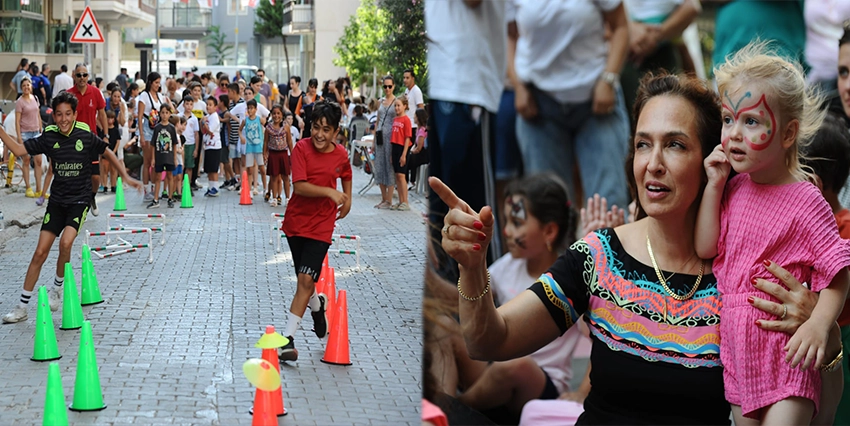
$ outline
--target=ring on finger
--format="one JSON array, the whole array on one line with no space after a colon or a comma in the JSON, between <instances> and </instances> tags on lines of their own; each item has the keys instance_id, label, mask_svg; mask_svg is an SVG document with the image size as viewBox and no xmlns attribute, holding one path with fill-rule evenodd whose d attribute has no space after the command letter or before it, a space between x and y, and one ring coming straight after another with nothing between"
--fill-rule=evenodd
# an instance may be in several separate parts
<instances>
[{"instance_id":1,"label":"ring on finger","mask_svg":"<svg viewBox=\"0 0 850 426\"><path fill-rule=\"evenodd\" d=\"M443 226L442 232L446 235L448 235L449 230L452 225L450 224Z\"/></svg>"},{"instance_id":2,"label":"ring on finger","mask_svg":"<svg viewBox=\"0 0 850 426\"><path fill-rule=\"evenodd\" d=\"M787 305L783 303L782 305L783 309L783 312L780 318L779 319L783 321L787 314Z\"/></svg>"}]
</instances>

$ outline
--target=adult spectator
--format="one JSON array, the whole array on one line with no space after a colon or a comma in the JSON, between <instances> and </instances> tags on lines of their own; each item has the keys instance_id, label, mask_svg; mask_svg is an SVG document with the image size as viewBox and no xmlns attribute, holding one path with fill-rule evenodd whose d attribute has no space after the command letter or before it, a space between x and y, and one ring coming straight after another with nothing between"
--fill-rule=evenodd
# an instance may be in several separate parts
<instances>
[{"instance_id":1,"label":"adult spectator","mask_svg":"<svg viewBox=\"0 0 850 426\"><path fill-rule=\"evenodd\" d=\"M119 74L115 80L117 82L122 93L126 92L129 86L129 81L128 70L122 67Z\"/></svg>"},{"instance_id":2,"label":"adult spectator","mask_svg":"<svg viewBox=\"0 0 850 426\"><path fill-rule=\"evenodd\" d=\"M33 91L33 95L38 99L39 105L46 105L45 98L46 100L46 93L43 82L39 74L40 69L37 64L33 62L34 63L30 63L28 71L32 84Z\"/></svg>"},{"instance_id":3,"label":"adult spectator","mask_svg":"<svg viewBox=\"0 0 850 426\"><path fill-rule=\"evenodd\" d=\"M722 4L717 10L715 21L715 47L712 58L715 65L725 62L726 58L757 38L770 41L772 47L777 49L778 53L800 64L805 64L804 57L806 38L806 29L803 11L803 1L741 0L734 0Z\"/></svg>"},{"instance_id":4,"label":"adult spectator","mask_svg":"<svg viewBox=\"0 0 850 426\"><path fill-rule=\"evenodd\" d=\"M282 94L286 94L282 103L285 108L297 115L299 114L303 100L304 93L300 88L301 79L300 76L292 76L289 80L289 86L288 91L281 91Z\"/></svg>"},{"instance_id":5,"label":"adult spectator","mask_svg":"<svg viewBox=\"0 0 850 426\"><path fill-rule=\"evenodd\" d=\"M16 91L16 99L20 97L22 93L21 83L24 78L29 76L28 68L29 62L27 58L22 58L17 68L17 70L10 83L11 88Z\"/></svg>"},{"instance_id":6,"label":"adult spectator","mask_svg":"<svg viewBox=\"0 0 850 426\"><path fill-rule=\"evenodd\" d=\"M845 121L850 122L850 28L845 28L842 36L839 41L838 64L837 68L838 72L837 84L838 90L838 99L845 117ZM839 199L842 205L846 208L850 208L850 179L849 179L839 194ZM845 371L850 373L850 367ZM848 419L850 419L850 413L848 413ZM850 383L849 379L846 383Z\"/></svg>"},{"instance_id":7,"label":"adult spectator","mask_svg":"<svg viewBox=\"0 0 850 426\"><path fill-rule=\"evenodd\" d=\"M636 133L642 136L630 145L628 164L630 186L637 201L637 221L622 226L597 230L572 245L534 285L497 310L494 305L483 249L495 231L490 207L475 211L437 180L432 181L433 190L451 207L442 230L442 247L462 265L457 293L461 329L472 359L500 361L531 353L566 332L583 314L591 331L593 378L578 424L634 424L638 418L641 424L730 424L730 406L724 395L723 367L719 359L720 337L720 296L710 262L698 261L693 242L695 215L705 183L703 162L720 140L722 123L719 97L703 82L693 78L662 75L645 78L635 104ZM809 316L817 297L775 262L758 272L777 276L785 287L758 278L752 305L770 315L770 321L757 321L740 332L767 330L793 334ZM841 351L839 327L832 327L825 358L828 365ZM672 190L663 200L651 195L645 183L660 179ZM682 133L682 149L655 149L668 141L669 132ZM779 300L779 304L759 297L762 290ZM824 415L835 409L824 404L820 408ZM687 333L670 331L681 326ZM669 265L666 272L654 265ZM676 399L676 404L657 404ZM685 388L689 397L679 398Z\"/></svg>"},{"instance_id":8,"label":"adult spectator","mask_svg":"<svg viewBox=\"0 0 850 426\"><path fill-rule=\"evenodd\" d=\"M380 209L388 209L392 208L393 190L396 182L393 172L391 136L393 124L396 114L394 106L395 97L393 91L395 86L393 77L388 75L383 78L383 88L385 95L381 100L377 115L376 130L373 149L375 154L373 175L381 191L381 201L373 207Z\"/></svg>"},{"instance_id":9,"label":"adult spectator","mask_svg":"<svg viewBox=\"0 0 850 426\"><path fill-rule=\"evenodd\" d=\"M629 52L628 59L624 65L620 81L622 85L627 112L632 110L640 79L646 72L659 69L663 69L673 72L682 72L684 60L678 46L682 33L694 20L701 10L699 0L669 0L665 1L649 0L624 0L629 24Z\"/></svg>"},{"instance_id":10,"label":"adult spectator","mask_svg":"<svg viewBox=\"0 0 850 426\"><path fill-rule=\"evenodd\" d=\"M589 2L541 2L517 0L516 24L519 30L514 63L508 65L508 72L516 92L517 135L525 173L555 172L567 183L571 199L576 199L574 171L578 165L584 194L599 194L613 204L621 207L628 204L626 175L622 165L626 157L629 135L628 119L619 83L621 70L628 48L628 25L621 0L609 0ZM605 37L606 26L612 30L607 43Z\"/></svg>"},{"instance_id":11,"label":"adult spectator","mask_svg":"<svg viewBox=\"0 0 850 426\"><path fill-rule=\"evenodd\" d=\"M217 80L218 81L218 85L214 92L214 96L217 100L223 95L228 95L228 86L230 82L229 77L224 73L220 73Z\"/></svg>"},{"instance_id":12,"label":"adult spectator","mask_svg":"<svg viewBox=\"0 0 850 426\"><path fill-rule=\"evenodd\" d=\"M77 121L85 123L89 128L91 132L105 140L106 133L108 130L107 119L105 111L106 103L103 95L98 88L88 83L89 73L85 64L79 62L74 69L75 86L66 91L76 96L78 102L76 110ZM95 216L99 215L96 200L96 195L100 185L100 155L96 155L91 158L91 182L92 186L91 207L91 213Z\"/></svg>"},{"instance_id":13,"label":"adult spectator","mask_svg":"<svg viewBox=\"0 0 850 426\"><path fill-rule=\"evenodd\" d=\"M408 100L408 108L406 113L412 124L413 135L416 135L417 126L415 118L415 113L417 109L424 108L424 98L420 88L416 85L415 74L412 69L406 69L403 73L403 82L405 86L405 91L404 93Z\"/></svg>"},{"instance_id":14,"label":"adult spectator","mask_svg":"<svg viewBox=\"0 0 850 426\"><path fill-rule=\"evenodd\" d=\"M44 105L49 105L52 98L53 89L49 79L50 68L48 64L44 63L41 67L41 72L39 76L41 80L42 87L44 88L45 100Z\"/></svg>"},{"instance_id":15,"label":"adult spectator","mask_svg":"<svg viewBox=\"0 0 850 426\"><path fill-rule=\"evenodd\" d=\"M261 79L261 84L259 88L255 88L256 92L264 96L267 101L265 107L270 108L271 106L272 94L272 89L267 78L264 69L258 69L256 76Z\"/></svg>"},{"instance_id":16,"label":"adult spectator","mask_svg":"<svg viewBox=\"0 0 850 426\"><path fill-rule=\"evenodd\" d=\"M250 86L254 93L253 99L260 105L264 106L268 111L269 98L265 96L261 93L261 89L264 83L262 78L258 74L250 78Z\"/></svg>"},{"instance_id":17,"label":"adult spectator","mask_svg":"<svg viewBox=\"0 0 850 426\"><path fill-rule=\"evenodd\" d=\"M486 205L496 206L490 155L494 123L493 116L498 110L506 61L505 3L500 1L462 0L427 1L424 6L426 30L429 36L428 59L430 78L429 96L431 107L429 128L430 174L444 180L476 211ZM431 194L429 198L429 220L433 241L439 241L439 231L448 208L438 196ZM438 244L435 249L439 267L438 273L449 282L455 281L457 274L456 266L445 255ZM497 236L492 245L490 260L494 260L503 254Z\"/></svg>"},{"instance_id":18,"label":"adult spectator","mask_svg":"<svg viewBox=\"0 0 850 426\"><path fill-rule=\"evenodd\" d=\"M217 87L216 82L212 77L212 72L204 72L200 77L202 86L204 90L204 100L208 96L213 94Z\"/></svg>"},{"instance_id":19,"label":"adult spectator","mask_svg":"<svg viewBox=\"0 0 850 426\"><path fill-rule=\"evenodd\" d=\"M311 120L313 107L318 102L323 99L317 92L318 82L316 78L311 78L308 82L307 91L302 101L300 111L296 112L296 114L300 115L304 123L304 127L302 130L301 138L307 138L311 136Z\"/></svg>"},{"instance_id":20,"label":"adult spectator","mask_svg":"<svg viewBox=\"0 0 850 426\"><path fill-rule=\"evenodd\" d=\"M60 66L60 73L54 78L53 89L54 94L58 94L59 92L67 90L74 86L74 81L72 77L68 74L68 66L64 64Z\"/></svg>"},{"instance_id":21,"label":"adult spectator","mask_svg":"<svg viewBox=\"0 0 850 426\"><path fill-rule=\"evenodd\" d=\"M40 103L34 95L32 82L30 78L24 78L21 84L23 92L21 97L18 98L15 103L15 132L17 140L21 143L37 137L41 134L42 126L40 111ZM31 187L29 178L30 172L30 156L23 156L22 163L23 176L26 189L25 196L29 198L39 198L42 194L42 155L40 154L32 157L35 167L35 192Z\"/></svg>"},{"instance_id":22,"label":"adult spectator","mask_svg":"<svg viewBox=\"0 0 850 426\"><path fill-rule=\"evenodd\" d=\"M141 129L139 133L139 141L142 151L144 162L143 171L143 183L145 187L144 201L151 201L156 197L153 193L154 186L150 176L150 171L154 157L154 147L152 144L154 129L159 122L159 111L162 104L165 103L171 104L169 98L164 96L160 93L161 85L161 75L156 72L152 72L147 75L144 92L137 97L137 114L138 124Z\"/></svg>"}]
</instances>

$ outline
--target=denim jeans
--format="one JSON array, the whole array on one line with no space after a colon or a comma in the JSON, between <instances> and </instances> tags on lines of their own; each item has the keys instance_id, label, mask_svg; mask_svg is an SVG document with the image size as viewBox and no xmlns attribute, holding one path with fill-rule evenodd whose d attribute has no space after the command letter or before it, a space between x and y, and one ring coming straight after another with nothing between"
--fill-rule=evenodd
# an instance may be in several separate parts
<instances>
[{"instance_id":1,"label":"denim jeans","mask_svg":"<svg viewBox=\"0 0 850 426\"><path fill-rule=\"evenodd\" d=\"M22 144L22 143L28 140L33 139L37 137L42 133L37 131L36 131L34 132L21 132L21 134L22 140L18 142Z\"/></svg>"},{"instance_id":2,"label":"denim jeans","mask_svg":"<svg viewBox=\"0 0 850 426\"><path fill-rule=\"evenodd\" d=\"M521 116L517 116L517 135L526 174L553 172L563 179L568 187L570 199L576 202L573 175L575 166L579 167L584 196L589 197L597 193L606 198L609 204L625 208L629 203L625 165L629 140L629 128L622 90L618 89L615 107L613 113L602 115L593 115L591 101L574 104L563 104L537 89L532 89L538 109L538 116L532 121L527 121Z\"/></svg>"},{"instance_id":3,"label":"denim jeans","mask_svg":"<svg viewBox=\"0 0 850 426\"><path fill-rule=\"evenodd\" d=\"M479 211L483 206L488 205L499 208L494 199L495 195L490 149L495 121L490 113L482 109L478 121L473 115L474 106L460 103L432 99L430 106L428 139L430 156L429 174L440 179L474 210ZM451 282L457 281L457 267L442 251L440 245L443 220L448 208L437 195L429 191L429 221L431 228L430 236L438 258L438 273ZM500 249L499 232L495 232L490 245L491 262L501 254Z\"/></svg>"}]
</instances>

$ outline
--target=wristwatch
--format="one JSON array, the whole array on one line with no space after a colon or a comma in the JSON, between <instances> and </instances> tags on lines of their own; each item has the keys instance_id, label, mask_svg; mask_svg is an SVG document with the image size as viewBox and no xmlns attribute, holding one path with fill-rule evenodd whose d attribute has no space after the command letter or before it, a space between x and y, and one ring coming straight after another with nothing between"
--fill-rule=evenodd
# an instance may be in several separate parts
<instances>
[{"instance_id":1,"label":"wristwatch","mask_svg":"<svg viewBox=\"0 0 850 426\"><path fill-rule=\"evenodd\" d=\"M600 80L608 84L613 88L617 88L619 84L620 79L620 75L616 73L605 71L603 71L600 77Z\"/></svg>"}]
</instances>

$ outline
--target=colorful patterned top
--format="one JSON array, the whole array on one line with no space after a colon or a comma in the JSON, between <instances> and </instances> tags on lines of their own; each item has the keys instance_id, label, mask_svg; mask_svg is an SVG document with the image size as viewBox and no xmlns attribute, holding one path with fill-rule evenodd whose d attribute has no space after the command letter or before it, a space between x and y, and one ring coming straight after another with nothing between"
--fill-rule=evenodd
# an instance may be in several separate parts
<instances>
[{"instance_id":1,"label":"colorful patterned top","mask_svg":"<svg viewBox=\"0 0 850 426\"><path fill-rule=\"evenodd\" d=\"M724 397L722 368L719 357L720 342L719 327L720 297L714 275L705 275L693 297L683 302L672 299L658 281L653 268L636 260L625 251L613 229L601 229L576 242L530 289L541 299L563 334L583 313L590 329L593 342L591 379L592 389L585 402L585 411L577 424L729 424L730 408ZM696 281L696 276L676 273L667 283L679 295L687 294Z\"/></svg>"}]
</instances>

